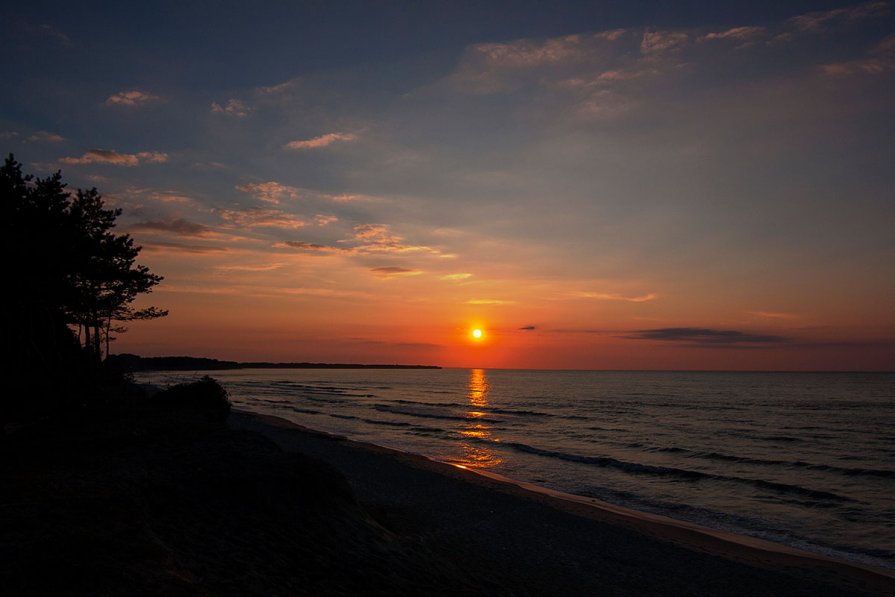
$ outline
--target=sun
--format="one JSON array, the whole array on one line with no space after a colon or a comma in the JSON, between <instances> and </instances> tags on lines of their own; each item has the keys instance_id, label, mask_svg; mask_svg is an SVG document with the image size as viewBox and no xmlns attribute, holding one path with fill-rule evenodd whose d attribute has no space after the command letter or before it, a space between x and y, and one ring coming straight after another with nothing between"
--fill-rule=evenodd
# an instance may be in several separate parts
<instances>
[{"instance_id":1,"label":"sun","mask_svg":"<svg viewBox=\"0 0 895 597\"><path fill-rule=\"evenodd\" d=\"M483 338L484 334L484 333L481 328L476 328L472 330L471 334L474 339L479 340Z\"/></svg>"}]
</instances>

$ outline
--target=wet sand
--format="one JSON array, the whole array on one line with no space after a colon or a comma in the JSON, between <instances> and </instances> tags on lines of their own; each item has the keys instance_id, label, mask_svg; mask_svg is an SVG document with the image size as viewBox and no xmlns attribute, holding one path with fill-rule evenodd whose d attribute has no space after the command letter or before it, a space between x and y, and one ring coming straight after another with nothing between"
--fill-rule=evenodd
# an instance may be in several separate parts
<instances>
[{"instance_id":1,"label":"wet sand","mask_svg":"<svg viewBox=\"0 0 895 597\"><path fill-rule=\"evenodd\" d=\"M279 418L235 411L229 425L262 433L288 452L297 452L329 464L345 475L361 506L391 532L418 542L437 558L448 562L474 581L490 584L489 593L544 595L895 595L895 571L857 566L764 541L713 530L580 497L546 491L494 475L478 473L403 452L352 441L307 429Z\"/></svg>"}]
</instances>

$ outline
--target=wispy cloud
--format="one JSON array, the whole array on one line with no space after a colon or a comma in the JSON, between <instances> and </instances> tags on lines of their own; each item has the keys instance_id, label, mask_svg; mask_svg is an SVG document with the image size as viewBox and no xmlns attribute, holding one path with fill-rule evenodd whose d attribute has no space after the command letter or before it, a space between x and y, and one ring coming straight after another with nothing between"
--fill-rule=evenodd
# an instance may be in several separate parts
<instances>
[{"instance_id":1,"label":"wispy cloud","mask_svg":"<svg viewBox=\"0 0 895 597\"><path fill-rule=\"evenodd\" d=\"M66 140L63 136L45 131L38 131L28 137L27 142L56 143L62 142Z\"/></svg>"},{"instance_id":2,"label":"wispy cloud","mask_svg":"<svg viewBox=\"0 0 895 597\"><path fill-rule=\"evenodd\" d=\"M195 199L177 192L169 191L151 191L147 196L151 199L162 203L181 204L187 204L192 203Z\"/></svg>"},{"instance_id":3,"label":"wispy cloud","mask_svg":"<svg viewBox=\"0 0 895 597\"><path fill-rule=\"evenodd\" d=\"M241 100L231 98L223 105L216 102L212 102L211 107L211 111L215 113L238 118L243 118L249 115L254 110L247 103Z\"/></svg>"},{"instance_id":4,"label":"wispy cloud","mask_svg":"<svg viewBox=\"0 0 895 597\"><path fill-rule=\"evenodd\" d=\"M318 226L327 226L336 222L339 221L339 217L332 215L318 214L313 217L314 223Z\"/></svg>"},{"instance_id":5,"label":"wispy cloud","mask_svg":"<svg viewBox=\"0 0 895 597\"><path fill-rule=\"evenodd\" d=\"M798 317L796 314L784 312L758 311L752 311L748 313L755 317L763 319L782 320L787 320L794 319Z\"/></svg>"},{"instance_id":6,"label":"wispy cloud","mask_svg":"<svg viewBox=\"0 0 895 597\"><path fill-rule=\"evenodd\" d=\"M613 48L627 33L624 29L594 33L580 34L544 39L520 39L507 42L475 44L467 48L456 71L445 81L452 90L463 93L482 94L491 94L510 90L535 76L540 85L550 84L559 75L578 70L592 68L594 64L604 64L607 57L615 52Z\"/></svg>"},{"instance_id":7,"label":"wispy cloud","mask_svg":"<svg viewBox=\"0 0 895 597\"><path fill-rule=\"evenodd\" d=\"M145 163L165 163L168 159L167 153L146 151L133 154L127 154L118 152L113 150L94 149L86 152L81 157L64 157L59 160L63 163L73 165L97 163L98 164L107 164L120 166L133 167Z\"/></svg>"},{"instance_id":8,"label":"wispy cloud","mask_svg":"<svg viewBox=\"0 0 895 597\"><path fill-rule=\"evenodd\" d=\"M395 266L386 266L384 267L378 267L369 269L371 272L378 277L383 278L388 278L408 276L414 276L423 273L419 270L418 270Z\"/></svg>"},{"instance_id":9,"label":"wispy cloud","mask_svg":"<svg viewBox=\"0 0 895 597\"><path fill-rule=\"evenodd\" d=\"M689 36L686 32L670 31L646 31L643 35L640 46L640 50L643 55L654 56L670 53L674 53L679 51L689 42Z\"/></svg>"},{"instance_id":10,"label":"wispy cloud","mask_svg":"<svg viewBox=\"0 0 895 597\"><path fill-rule=\"evenodd\" d=\"M47 24L34 24L23 22L21 24L22 29L29 33L37 34L51 38L61 44L66 46L71 45L71 40L68 35L57 29Z\"/></svg>"},{"instance_id":11,"label":"wispy cloud","mask_svg":"<svg viewBox=\"0 0 895 597\"><path fill-rule=\"evenodd\" d=\"M877 44L865 57L855 60L826 64L820 68L825 75L840 76L857 74L870 75L878 75L888 72L895 71L895 35L890 35Z\"/></svg>"},{"instance_id":12,"label":"wispy cloud","mask_svg":"<svg viewBox=\"0 0 895 597\"><path fill-rule=\"evenodd\" d=\"M297 200L300 196L300 192L298 188L286 185L273 181L258 183L250 183L236 186L236 189L249 194L260 201L276 205L285 200Z\"/></svg>"},{"instance_id":13,"label":"wispy cloud","mask_svg":"<svg viewBox=\"0 0 895 597\"><path fill-rule=\"evenodd\" d=\"M474 274L468 273L455 273L451 274L444 275L439 279L446 280L456 281L459 280L464 280L470 278Z\"/></svg>"},{"instance_id":14,"label":"wispy cloud","mask_svg":"<svg viewBox=\"0 0 895 597\"><path fill-rule=\"evenodd\" d=\"M645 330L637 330L623 338L638 340L648 340L679 343L690 345L723 347L724 346L751 346L776 345L788 342L789 339L781 336L764 334L755 334L734 330L721 330L706 328L701 328L679 327L681 328L664 328Z\"/></svg>"},{"instance_id":15,"label":"wispy cloud","mask_svg":"<svg viewBox=\"0 0 895 597\"><path fill-rule=\"evenodd\" d=\"M498 306L502 305L515 304L516 301L496 299L480 298L478 299L471 299L466 301L466 304L474 305L491 306Z\"/></svg>"},{"instance_id":16,"label":"wispy cloud","mask_svg":"<svg viewBox=\"0 0 895 597\"><path fill-rule=\"evenodd\" d=\"M284 149L295 150L301 150L323 148L337 142L349 142L357 140L357 135L352 133L346 133L334 132L325 134L309 139L292 141L284 145Z\"/></svg>"},{"instance_id":17,"label":"wispy cloud","mask_svg":"<svg viewBox=\"0 0 895 597\"><path fill-rule=\"evenodd\" d=\"M517 328L520 331L533 331L537 329L537 327L533 325L526 325L528 326L524 326Z\"/></svg>"},{"instance_id":18,"label":"wispy cloud","mask_svg":"<svg viewBox=\"0 0 895 597\"><path fill-rule=\"evenodd\" d=\"M182 236L199 237L207 235L210 231L208 227L202 224L182 219L174 219L172 220L165 220L145 221L134 224L129 227L132 231L144 231L167 232Z\"/></svg>"},{"instance_id":19,"label":"wispy cloud","mask_svg":"<svg viewBox=\"0 0 895 597\"><path fill-rule=\"evenodd\" d=\"M285 249L293 249L306 252L319 253L334 253L347 252L350 250L343 247L339 247L303 241L297 241L291 240L289 241L283 241L273 244L274 248Z\"/></svg>"},{"instance_id":20,"label":"wispy cloud","mask_svg":"<svg viewBox=\"0 0 895 597\"><path fill-rule=\"evenodd\" d=\"M124 91L112 95L105 100L105 104L111 106L117 106L136 107L145 105L160 100L159 96L141 90L133 89L132 90Z\"/></svg>"},{"instance_id":21,"label":"wispy cloud","mask_svg":"<svg viewBox=\"0 0 895 597\"><path fill-rule=\"evenodd\" d=\"M388 253L427 253L440 254L438 250L428 246L405 244L403 237L393 232L389 226L384 224L359 224L354 227L354 239L339 241L340 242L360 242L361 244L352 248L352 252L363 254Z\"/></svg>"},{"instance_id":22,"label":"wispy cloud","mask_svg":"<svg viewBox=\"0 0 895 597\"><path fill-rule=\"evenodd\" d=\"M338 245L331 245L295 240L279 242L274 245L275 248L300 250L304 252L325 253L338 253L346 255L362 255L366 256L388 254L428 254L436 256L443 256L439 250L425 245L414 245L404 243L404 238L392 231L388 225L382 224L358 224L353 227L354 237L337 241Z\"/></svg>"},{"instance_id":23,"label":"wispy cloud","mask_svg":"<svg viewBox=\"0 0 895 597\"><path fill-rule=\"evenodd\" d=\"M888 3L873 1L852 6L825 11L818 11L796 16L789 19L789 23L798 31L816 33L822 32L836 25L849 24L855 24L865 20L881 16L888 12Z\"/></svg>"},{"instance_id":24,"label":"wispy cloud","mask_svg":"<svg viewBox=\"0 0 895 597\"><path fill-rule=\"evenodd\" d=\"M605 293L583 292L578 295L579 297L585 298L610 301L620 301L636 303L641 303L655 300L659 297L656 293L650 293L638 296L627 296L615 293Z\"/></svg>"},{"instance_id":25,"label":"wispy cloud","mask_svg":"<svg viewBox=\"0 0 895 597\"><path fill-rule=\"evenodd\" d=\"M226 265L216 266L216 269L220 271L256 272L266 272L281 269L286 264L280 263L269 263L265 264L257 264L235 265Z\"/></svg>"},{"instance_id":26,"label":"wispy cloud","mask_svg":"<svg viewBox=\"0 0 895 597\"><path fill-rule=\"evenodd\" d=\"M376 201L381 201L382 198L368 195L353 193L342 193L340 194L324 194L323 197L331 201L338 203L365 202Z\"/></svg>"},{"instance_id":27,"label":"wispy cloud","mask_svg":"<svg viewBox=\"0 0 895 597\"><path fill-rule=\"evenodd\" d=\"M767 30L765 27L753 26L741 26L727 29L723 31L710 32L697 38L697 42L726 41L732 41L738 43L737 48L744 48L767 36Z\"/></svg>"},{"instance_id":28,"label":"wispy cloud","mask_svg":"<svg viewBox=\"0 0 895 597\"><path fill-rule=\"evenodd\" d=\"M484 43L473 46L471 50L482 60L489 65L504 68L529 68L546 65L552 65L580 58L585 55L588 41L583 35L570 35L562 37L548 39L544 41L534 40L521 40L505 43Z\"/></svg>"},{"instance_id":29,"label":"wispy cloud","mask_svg":"<svg viewBox=\"0 0 895 597\"><path fill-rule=\"evenodd\" d=\"M197 245L172 242L152 242L143 244L143 249L152 252L179 253L202 254L210 254L223 252L227 250L223 247L208 245Z\"/></svg>"},{"instance_id":30,"label":"wispy cloud","mask_svg":"<svg viewBox=\"0 0 895 597\"><path fill-rule=\"evenodd\" d=\"M360 241L371 242L377 244L396 244L402 240L402 237L392 232L388 225L380 224L362 224L354 226L354 231L355 239Z\"/></svg>"},{"instance_id":31,"label":"wispy cloud","mask_svg":"<svg viewBox=\"0 0 895 597\"><path fill-rule=\"evenodd\" d=\"M247 228L261 228L298 229L307 225L305 221L299 217L279 210L264 209L229 210L223 209L218 212L222 219L228 224L236 227Z\"/></svg>"}]
</instances>

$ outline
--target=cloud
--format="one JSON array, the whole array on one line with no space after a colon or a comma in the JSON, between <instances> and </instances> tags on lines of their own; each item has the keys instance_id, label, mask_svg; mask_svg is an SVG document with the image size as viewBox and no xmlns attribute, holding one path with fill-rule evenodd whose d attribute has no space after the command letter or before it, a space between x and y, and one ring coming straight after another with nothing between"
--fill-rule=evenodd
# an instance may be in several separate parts
<instances>
[{"instance_id":1,"label":"cloud","mask_svg":"<svg viewBox=\"0 0 895 597\"><path fill-rule=\"evenodd\" d=\"M684 32L666 31L645 31L640 46L641 54L655 56L670 53L674 53L680 51L689 40L688 34Z\"/></svg>"},{"instance_id":2,"label":"cloud","mask_svg":"<svg viewBox=\"0 0 895 597\"><path fill-rule=\"evenodd\" d=\"M888 2L867 2L859 5L825 11L818 11L792 17L788 21L796 30L801 32L818 33L823 32L834 26L855 24L862 21L884 15L888 12Z\"/></svg>"},{"instance_id":3,"label":"cloud","mask_svg":"<svg viewBox=\"0 0 895 597\"><path fill-rule=\"evenodd\" d=\"M61 163L74 165L96 163L132 167L136 166L142 163L165 163L168 159L168 155L161 152L141 152L134 154L125 154L112 150L94 149L86 152L80 157L65 157L60 159Z\"/></svg>"},{"instance_id":4,"label":"cloud","mask_svg":"<svg viewBox=\"0 0 895 597\"><path fill-rule=\"evenodd\" d=\"M111 106L117 106L136 107L145 105L161 99L158 95L134 89L127 91L123 91L116 94L112 95L105 100L105 104Z\"/></svg>"},{"instance_id":5,"label":"cloud","mask_svg":"<svg viewBox=\"0 0 895 597\"><path fill-rule=\"evenodd\" d=\"M286 248L309 252L326 253L338 253L348 255L380 255L386 253L404 254L413 253L429 253L441 256L440 251L429 246L403 244L403 237L392 232L388 225L380 224L360 224L353 227L354 233L353 238L336 241L342 246L336 246L300 241L287 241L276 243L273 247L282 249Z\"/></svg>"},{"instance_id":6,"label":"cloud","mask_svg":"<svg viewBox=\"0 0 895 597\"><path fill-rule=\"evenodd\" d=\"M236 99L230 99L223 105L219 104L216 102L212 102L211 107L211 112L238 118L243 118L249 115L253 110L253 108L246 104L244 101Z\"/></svg>"},{"instance_id":7,"label":"cloud","mask_svg":"<svg viewBox=\"0 0 895 597\"><path fill-rule=\"evenodd\" d=\"M706 34L698 38L697 42L704 42L724 40L731 40L736 42L740 42L739 48L745 47L766 35L767 31L764 27L754 26L742 26L728 29L724 31L712 32Z\"/></svg>"},{"instance_id":8,"label":"cloud","mask_svg":"<svg viewBox=\"0 0 895 597\"><path fill-rule=\"evenodd\" d=\"M298 188L293 187L281 184L273 181L258 183L250 183L236 186L236 189L249 194L255 198L263 202L275 205L286 199L295 200L300 197L300 192Z\"/></svg>"},{"instance_id":9,"label":"cloud","mask_svg":"<svg viewBox=\"0 0 895 597\"><path fill-rule=\"evenodd\" d=\"M33 142L58 143L66 140L63 136L45 131L39 131L28 137L27 142Z\"/></svg>"},{"instance_id":10,"label":"cloud","mask_svg":"<svg viewBox=\"0 0 895 597\"><path fill-rule=\"evenodd\" d=\"M284 149L295 150L314 149L326 147L336 142L350 142L356 140L357 136L351 133L336 133L327 133L320 136L305 140L297 140L289 142L283 146Z\"/></svg>"},{"instance_id":11,"label":"cloud","mask_svg":"<svg viewBox=\"0 0 895 597\"><path fill-rule=\"evenodd\" d=\"M14 131L0 131L0 140L7 140L17 138L19 135L19 133Z\"/></svg>"},{"instance_id":12,"label":"cloud","mask_svg":"<svg viewBox=\"0 0 895 597\"><path fill-rule=\"evenodd\" d=\"M466 300L466 304L475 305L488 305L495 306L511 304L515 304L516 301L511 301L496 299L471 299L467 301Z\"/></svg>"},{"instance_id":13,"label":"cloud","mask_svg":"<svg viewBox=\"0 0 895 597\"><path fill-rule=\"evenodd\" d=\"M151 231L168 232L183 236L201 237L209 233L210 229L205 225L183 219L174 219L172 220L166 220L148 221L140 222L130 226L130 229L136 231Z\"/></svg>"},{"instance_id":14,"label":"cloud","mask_svg":"<svg viewBox=\"0 0 895 597\"><path fill-rule=\"evenodd\" d=\"M296 249L301 251L322 253L327 252L348 252L349 249L341 247L337 247L303 241L284 241L273 244L274 248L287 249Z\"/></svg>"},{"instance_id":15,"label":"cloud","mask_svg":"<svg viewBox=\"0 0 895 597\"><path fill-rule=\"evenodd\" d=\"M337 216L331 215L318 214L314 216L314 223L318 226L326 226L336 222L340 219Z\"/></svg>"},{"instance_id":16,"label":"cloud","mask_svg":"<svg viewBox=\"0 0 895 597\"><path fill-rule=\"evenodd\" d=\"M895 70L895 35L890 35L884 39L871 50L866 57L861 59L823 65L821 69L824 74L832 76L840 76L857 74L876 75Z\"/></svg>"},{"instance_id":17,"label":"cloud","mask_svg":"<svg viewBox=\"0 0 895 597\"><path fill-rule=\"evenodd\" d=\"M243 265L229 265L217 266L215 269L222 271L258 272L262 272L273 271L281 268L286 264L280 263L273 263L269 264Z\"/></svg>"},{"instance_id":18,"label":"cloud","mask_svg":"<svg viewBox=\"0 0 895 597\"><path fill-rule=\"evenodd\" d=\"M788 342L790 340L782 336L755 334L734 330L720 330L705 328L683 328L664 328L636 331L623 338L638 340L650 340L681 343L699 346L713 346L717 347L732 346L748 346L775 345Z\"/></svg>"},{"instance_id":19,"label":"cloud","mask_svg":"<svg viewBox=\"0 0 895 597\"><path fill-rule=\"evenodd\" d=\"M603 64L621 49L616 47L627 32L623 29L593 33L580 34L544 39L524 38L506 42L473 44L467 48L455 72L444 81L451 89L460 93L491 94L505 91L527 84L533 76L538 85L550 85L559 74L568 78L568 70L590 68L595 64Z\"/></svg>"},{"instance_id":20,"label":"cloud","mask_svg":"<svg viewBox=\"0 0 895 597\"><path fill-rule=\"evenodd\" d=\"M383 278L390 278L402 276L412 276L421 274L421 271L402 267L392 266L387 266L385 267L378 267L369 269L371 272L378 277Z\"/></svg>"},{"instance_id":21,"label":"cloud","mask_svg":"<svg viewBox=\"0 0 895 597\"><path fill-rule=\"evenodd\" d=\"M47 24L40 24L36 25L24 22L20 24L24 30L30 33L34 33L52 38L61 44L66 46L71 45L71 39L64 33Z\"/></svg>"},{"instance_id":22,"label":"cloud","mask_svg":"<svg viewBox=\"0 0 895 597\"><path fill-rule=\"evenodd\" d=\"M154 191L149 193L149 198L162 203L167 203L184 204L191 203L194 201L191 197L180 194L176 192L166 191Z\"/></svg>"},{"instance_id":23,"label":"cloud","mask_svg":"<svg viewBox=\"0 0 895 597\"><path fill-rule=\"evenodd\" d=\"M798 317L797 315L791 313L781 312L757 311L753 311L748 313L756 317L766 319L784 320L789 319L794 319Z\"/></svg>"},{"instance_id":24,"label":"cloud","mask_svg":"<svg viewBox=\"0 0 895 597\"><path fill-rule=\"evenodd\" d=\"M336 203L343 203L367 201L378 201L382 198L368 195L347 193L346 193L332 195L332 194L321 195L325 198Z\"/></svg>"},{"instance_id":25,"label":"cloud","mask_svg":"<svg viewBox=\"0 0 895 597\"><path fill-rule=\"evenodd\" d=\"M528 325L522 327L516 328L520 331L533 331L537 329L537 327L533 325Z\"/></svg>"},{"instance_id":26,"label":"cloud","mask_svg":"<svg viewBox=\"0 0 895 597\"><path fill-rule=\"evenodd\" d=\"M446 280L464 280L470 278L474 274L468 273L455 273L453 274L448 274L443 276L439 279Z\"/></svg>"},{"instance_id":27,"label":"cloud","mask_svg":"<svg viewBox=\"0 0 895 597\"><path fill-rule=\"evenodd\" d=\"M392 233L387 225L379 224L362 224L354 226L355 239L370 242L377 244L395 244L402 240L402 237Z\"/></svg>"},{"instance_id":28,"label":"cloud","mask_svg":"<svg viewBox=\"0 0 895 597\"><path fill-rule=\"evenodd\" d=\"M227 248L207 245L195 245L170 242L153 242L143 244L143 249L152 252L168 252L181 253L204 254L224 252Z\"/></svg>"},{"instance_id":29,"label":"cloud","mask_svg":"<svg viewBox=\"0 0 895 597\"><path fill-rule=\"evenodd\" d=\"M473 46L471 50L479 59L490 65L505 68L528 68L545 65L551 65L581 58L586 54L585 39L582 35L571 35L562 37L549 39L542 41L525 39L506 43L484 43Z\"/></svg>"},{"instance_id":30,"label":"cloud","mask_svg":"<svg viewBox=\"0 0 895 597\"><path fill-rule=\"evenodd\" d=\"M294 89L298 83L296 80L292 79L276 85L259 87L255 90L262 95L276 95Z\"/></svg>"},{"instance_id":31,"label":"cloud","mask_svg":"<svg viewBox=\"0 0 895 597\"><path fill-rule=\"evenodd\" d=\"M343 243L348 242L359 242L364 243L351 248L352 252L359 254L369 254L389 252L396 253L429 253L440 254L439 250L423 245L410 245L402 243L403 237L392 232L388 225L380 224L361 224L354 226L354 239L338 241Z\"/></svg>"},{"instance_id":32,"label":"cloud","mask_svg":"<svg viewBox=\"0 0 895 597\"><path fill-rule=\"evenodd\" d=\"M583 298L587 298L601 300L630 302L635 303L649 302L658 298L657 293L649 293L644 295L631 297L613 293L600 293L585 292L578 294Z\"/></svg>"},{"instance_id":33,"label":"cloud","mask_svg":"<svg viewBox=\"0 0 895 597\"><path fill-rule=\"evenodd\" d=\"M222 219L227 223L233 226L245 228L265 228L298 229L306 226L306 222L297 216L279 210L267 209L260 209L232 210L220 209L219 213Z\"/></svg>"}]
</instances>

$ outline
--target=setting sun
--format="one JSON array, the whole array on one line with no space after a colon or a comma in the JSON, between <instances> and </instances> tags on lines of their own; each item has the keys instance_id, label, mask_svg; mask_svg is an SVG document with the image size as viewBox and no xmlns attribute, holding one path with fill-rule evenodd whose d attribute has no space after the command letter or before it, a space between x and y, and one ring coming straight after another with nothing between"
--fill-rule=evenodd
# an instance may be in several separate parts
<instances>
[{"instance_id":1,"label":"setting sun","mask_svg":"<svg viewBox=\"0 0 895 597\"><path fill-rule=\"evenodd\" d=\"M473 338L478 340L483 338L483 332L481 329L477 328L472 330L471 334Z\"/></svg>"}]
</instances>

